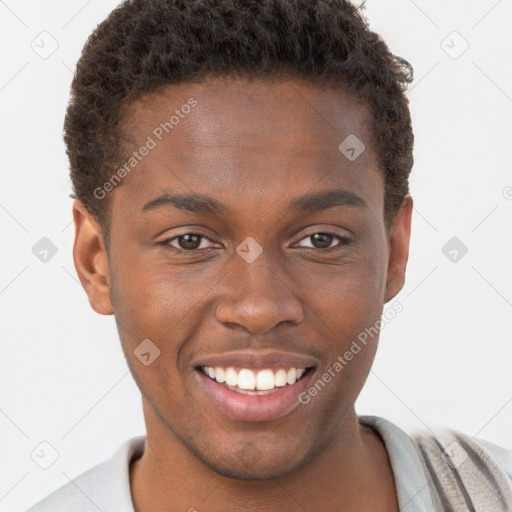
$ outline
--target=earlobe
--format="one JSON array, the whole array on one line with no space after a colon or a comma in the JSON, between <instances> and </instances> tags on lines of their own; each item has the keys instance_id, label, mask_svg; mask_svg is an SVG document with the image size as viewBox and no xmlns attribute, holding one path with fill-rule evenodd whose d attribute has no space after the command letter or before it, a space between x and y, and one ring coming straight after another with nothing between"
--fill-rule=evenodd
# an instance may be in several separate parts
<instances>
[{"instance_id":1,"label":"earlobe","mask_svg":"<svg viewBox=\"0 0 512 512\"><path fill-rule=\"evenodd\" d=\"M98 314L109 315L113 313L110 295L109 284L108 261L101 228L92 215L86 209L81 201L75 200L73 204L73 216L75 227L75 237L73 251L73 257L76 270L81 283L88 297L91 306Z\"/></svg>"},{"instance_id":2,"label":"earlobe","mask_svg":"<svg viewBox=\"0 0 512 512\"><path fill-rule=\"evenodd\" d=\"M390 228L389 239L389 255L386 284L386 289L384 302L387 303L400 292L405 282L405 275L409 252L409 248L411 231L411 221L413 205L413 201L411 195L406 195L396 213Z\"/></svg>"}]
</instances>

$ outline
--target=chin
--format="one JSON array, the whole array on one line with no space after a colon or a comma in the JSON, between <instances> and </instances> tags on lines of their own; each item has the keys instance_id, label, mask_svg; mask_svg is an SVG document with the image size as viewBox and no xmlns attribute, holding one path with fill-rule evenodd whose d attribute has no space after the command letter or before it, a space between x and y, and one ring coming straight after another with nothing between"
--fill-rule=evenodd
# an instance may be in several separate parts
<instances>
[{"instance_id":1,"label":"chin","mask_svg":"<svg viewBox=\"0 0 512 512\"><path fill-rule=\"evenodd\" d=\"M279 452L267 445L266 449L260 449L254 441L243 445L237 450L224 450L220 449L199 451L189 446L189 448L200 461L211 470L218 474L228 478L247 481L266 480L284 477L294 472L306 463L305 456L300 449L294 447L284 450L281 444Z\"/></svg>"},{"instance_id":2,"label":"chin","mask_svg":"<svg viewBox=\"0 0 512 512\"><path fill-rule=\"evenodd\" d=\"M292 463L288 460L280 465L276 465L275 461L264 461L260 460L254 463L235 460L230 463L226 463L226 461L215 461L202 459L202 462L208 466L213 471L222 476L233 479L247 481L257 481L274 479L284 477L292 473L297 469L296 465Z\"/></svg>"}]
</instances>

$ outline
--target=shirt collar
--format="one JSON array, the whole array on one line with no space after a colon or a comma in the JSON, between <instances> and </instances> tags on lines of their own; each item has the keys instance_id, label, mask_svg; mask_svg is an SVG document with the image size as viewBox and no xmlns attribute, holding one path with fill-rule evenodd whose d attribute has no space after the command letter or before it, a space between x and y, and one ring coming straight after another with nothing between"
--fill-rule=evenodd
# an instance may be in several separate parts
<instances>
[{"instance_id":1,"label":"shirt collar","mask_svg":"<svg viewBox=\"0 0 512 512\"><path fill-rule=\"evenodd\" d=\"M359 423L368 426L377 432L383 440L391 465L395 480L400 512L435 512L426 476L420 459L412 440L405 432L388 420L375 416L359 416Z\"/></svg>"}]
</instances>

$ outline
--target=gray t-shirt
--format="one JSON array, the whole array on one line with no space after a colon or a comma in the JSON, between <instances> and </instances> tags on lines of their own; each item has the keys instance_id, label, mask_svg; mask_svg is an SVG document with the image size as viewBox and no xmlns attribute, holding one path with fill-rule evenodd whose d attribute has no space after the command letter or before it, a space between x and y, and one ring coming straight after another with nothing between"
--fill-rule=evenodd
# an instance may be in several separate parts
<instances>
[{"instance_id":1,"label":"gray t-shirt","mask_svg":"<svg viewBox=\"0 0 512 512\"><path fill-rule=\"evenodd\" d=\"M117 449L112 458L92 468L61 487L47 497L30 508L27 512L97 512L134 512L129 485L129 471L130 461L141 456L145 447L145 436L139 436L128 440ZM391 422L383 418L374 416L360 416L359 421L375 430L381 437L387 450L395 480L400 512L435 512L425 471L413 442L407 433ZM476 439L502 467L512 483L512 452L489 442Z\"/></svg>"}]
</instances>

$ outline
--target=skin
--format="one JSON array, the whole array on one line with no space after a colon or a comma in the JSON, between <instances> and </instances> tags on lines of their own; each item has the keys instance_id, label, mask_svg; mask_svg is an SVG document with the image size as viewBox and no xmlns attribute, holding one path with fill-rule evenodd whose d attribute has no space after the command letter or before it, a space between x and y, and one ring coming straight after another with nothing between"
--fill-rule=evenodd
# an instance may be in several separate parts
<instances>
[{"instance_id":1,"label":"skin","mask_svg":"<svg viewBox=\"0 0 512 512\"><path fill-rule=\"evenodd\" d=\"M273 421L247 422L232 420L211 403L200 387L192 362L199 357L237 350L278 349L315 357L318 362L313 383L348 349L357 335L378 321L384 305L403 287L409 247L412 199L406 195L388 231L384 219L384 178L377 168L367 128L370 121L367 109L345 93L292 80L276 83L229 78L211 78L204 82L168 86L131 106L123 124L124 136L137 150L154 129L192 96L199 102L111 193L110 247L107 255L100 227L79 201L74 202L75 237L74 258L77 272L95 312L115 315L124 354L141 393L148 438L144 455L131 465L130 482L136 512L187 510L192 507L199 511L284 510L397 511L398 507L394 479L385 447L376 432L360 424L353 406L370 371L379 339L376 335L312 401ZM366 207L339 206L312 212L295 212L288 206L295 197L335 189L346 189L364 200ZM142 206L164 192L205 194L226 205L222 213L194 213L168 205L144 211ZM352 163L340 153L337 145L353 132L366 144L366 150ZM162 353L147 367L133 355L137 346L149 337ZM250 235L264 250L250 265L237 254L236 247ZM194 232L207 236L192 249L176 236ZM331 232L324 247L311 235ZM348 238L351 243L341 242L336 236Z\"/></svg>"}]
</instances>

